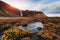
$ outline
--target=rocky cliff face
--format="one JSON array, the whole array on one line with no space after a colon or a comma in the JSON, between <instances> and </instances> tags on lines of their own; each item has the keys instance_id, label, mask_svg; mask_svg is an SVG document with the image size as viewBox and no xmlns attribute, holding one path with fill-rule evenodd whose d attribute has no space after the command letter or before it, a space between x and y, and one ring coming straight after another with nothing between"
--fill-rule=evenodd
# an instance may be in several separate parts
<instances>
[{"instance_id":1,"label":"rocky cliff face","mask_svg":"<svg viewBox=\"0 0 60 40\"><path fill-rule=\"evenodd\" d=\"M22 11L23 16L26 17L41 17L39 18L43 17L47 17L48 16L44 15L44 13L40 11L37 11L25 10L26 11L22 10L21 11L18 9L13 7L6 3L2 1L0 1L0 17L20 17L22 15L20 14Z\"/></svg>"}]
</instances>

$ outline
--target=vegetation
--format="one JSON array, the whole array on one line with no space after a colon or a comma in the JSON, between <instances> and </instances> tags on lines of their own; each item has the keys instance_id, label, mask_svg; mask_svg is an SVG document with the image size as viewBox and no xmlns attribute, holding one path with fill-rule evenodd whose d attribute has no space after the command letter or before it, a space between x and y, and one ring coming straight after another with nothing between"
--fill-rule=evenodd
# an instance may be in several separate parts
<instances>
[{"instance_id":1,"label":"vegetation","mask_svg":"<svg viewBox=\"0 0 60 40\"><path fill-rule=\"evenodd\" d=\"M55 40L56 39L56 40L59 40L60 36L59 36L60 34L59 35L60 31L59 30L60 30L60 18L42 18L42 19L38 19L36 18L36 21L34 21L35 19L32 18L30 21L29 19L15 19L15 20L14 19L8 19L8 20L0 20L0 34L3 32L5 33L3 35L5 35L5 36L2 36L3 37L3 40L4 40L4 37L6 37L6 36L10 36L8 37L9 38L9 40L17 40L17 39L21 39L21 40L26 39L27 40L28 39L34 40L32 39L33 38L32 35L37 35L38 36L38 40L39 38L42 38L42 39L47 39L47 40ZM44 31L42 33L39 33L39 32L36 34L29 30L25 30L24 31L21 29L12 26L19 26L20 25L26 26L28 23L30 23L30 22L36 22L36 21L39 21L43 23L44 27L43 29ZM37 29L40 30L42 29L38 27ZM13 27L12 29L9 28ZM7 38L5 38L7 40ZM15 31L12 31L15 30ZM57 22L55 23L55 22ZM7 30L5 31L5 30ZM6 35L6 34L8 34ZM33 19L33 20L32 19ZM17 30L17 31L16 30ZM32 38L31 38L32 37Z\"/></svg>"},{"instance_id":2,"label":"vegetation","mask_svg":"<svg viewBox=\"0 0 60 40\"><path fill-rule=\"evenodd\" d=\"M17 28L18 27L14 27L14 28L8 30L4 32L3 36L2 37L3 40L20 40L25 37L27 37L33 34L33 32L31 31L29 31Z\"/></svg>"},{"instance_id":3,"label":"vegetation","mask_svg":"<svg viewBox=\"0 0 60 40\"><path fill-rule=\"evenodd\" d=\"M0 8L0 18L1 16L0 23L0 37L2 33L3 34L2 39L3 40L60 40L60 17L47 17L46 14L45 16L43 12L39 11L35 11L25 10L26 11L22 10L23 16L22 18L20 15L20 10L11 6L4 2L0 1L0 5L1 3ZM30 30L25 30L17 28L16 26L21 26L19 25L25 26L30 23L34 22L38 22L36 21L41 22L42 22L44 26L43 31L41 34L40 32L34 33ZM36 29L41 30L43 30L39 27ZM4 19L4 17L5 17L5 18Z\"/></svg>"}]
</instances>

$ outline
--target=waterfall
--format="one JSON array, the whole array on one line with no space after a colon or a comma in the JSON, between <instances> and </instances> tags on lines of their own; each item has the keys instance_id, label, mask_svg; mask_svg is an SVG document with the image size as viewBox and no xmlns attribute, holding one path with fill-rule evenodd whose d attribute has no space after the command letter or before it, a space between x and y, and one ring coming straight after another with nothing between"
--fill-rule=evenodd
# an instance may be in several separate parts
<instances>
[{"instance_id":1,"label":"waterfall","mask_svg":"<svg viewBox=\"0 0 60 40\"><path fill-rule=\"evenodd\" d=\"M21 10L20 11L20 16L23 16L23 14Z\"/></svg>"}]
</instances>

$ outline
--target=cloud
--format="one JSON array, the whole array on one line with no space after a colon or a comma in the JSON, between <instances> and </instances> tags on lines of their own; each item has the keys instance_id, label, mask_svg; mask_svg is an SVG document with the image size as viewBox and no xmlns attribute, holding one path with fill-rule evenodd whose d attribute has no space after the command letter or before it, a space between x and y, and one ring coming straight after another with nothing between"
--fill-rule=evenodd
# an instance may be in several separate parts
<instances>
[{"instance_id":1,"label":"cloud","mask_svg":"<svg viewBox=\"0 0 60 40\"><path fill-rule=\"evenodd\" d=\"M36 9L44 12L46 15L51 16L60 16L60 1L57 1L52 3L46 4L41 4L39 5L38 3Z\"/></svg>"},{"instance_id":2,"label":"cloud","mask_svg":"<svg viewBox=\"0 0 60 40\"><path fill-rule=\"evenodd\" d=\"M54 16L52 15L58 16L60 16L60 0L2 0L9 4L19 9L27 10L26 9L30 10L34 10L43 11L46 15L50 16L48 15L52 16L50 15ZM56 14L57 14L58 15L56 15Z\"/></svg>"}]
</instances>

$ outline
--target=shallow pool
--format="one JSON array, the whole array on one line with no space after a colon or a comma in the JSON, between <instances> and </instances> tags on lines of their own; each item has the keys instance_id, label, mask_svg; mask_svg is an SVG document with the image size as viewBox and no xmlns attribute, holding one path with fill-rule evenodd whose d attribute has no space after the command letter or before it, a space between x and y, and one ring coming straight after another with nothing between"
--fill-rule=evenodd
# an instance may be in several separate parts
<instances>
[{"instance_id":1,"label":"shallow pool","mask_svg":"<svg viewBox=\"0 0 60 40\"><path fill-rule=\"evenodd\" d=\"M43 30L43 26L42 22L35 22L33 23L27 24L27 26L25 26L25 27L21 25L21 26L18 27L26 30L32 30L34 32L42 32ZM40 30L36 29L39 27L42 29Z\"/></svg>"}]
</instances>

